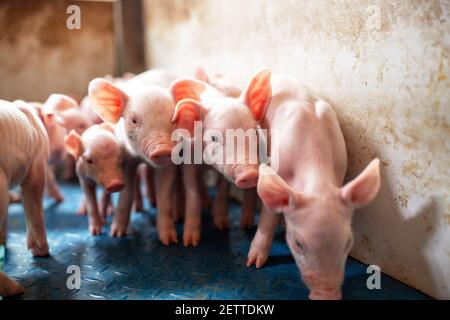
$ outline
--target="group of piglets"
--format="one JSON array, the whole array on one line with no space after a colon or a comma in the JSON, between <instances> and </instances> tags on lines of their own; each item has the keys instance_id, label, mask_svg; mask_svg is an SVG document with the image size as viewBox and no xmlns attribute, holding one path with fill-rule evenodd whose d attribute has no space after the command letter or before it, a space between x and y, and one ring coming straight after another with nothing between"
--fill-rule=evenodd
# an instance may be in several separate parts
<instances>
[{"instance_id":1,"label":"group of piglets","mask_svg":"<svg viewBox=\"0 0 450 320\"><path fill-rule=\"evenodd\" d=\"M252 228L258 196L263 201L257 230L248 253L247 266L263 267L268 258L275 232L280 222L285 226L287 242L312 299L340 299L346 259L352 245L351 223L354 209L373 200L380 187L379 159L374 159L358 177L343 186L347 163L345 142L335 113L330 105L289 75L272 75L269 70L263 70L254 76L243 91L229 79L221 75L209 76L199 67L194 76L179 77L165 70L150 70L138 75L127 75L121 78L96 78L89 83L88 94L80 103L66 95L52 94L44 104L19 100L12 102L0 100L0 135L3 153L0 157L0 244L5 242L8 204L21 200L26 214L28 247L34 256L46 256L49 252L45 230L42 200L45 188L54 201L64 201L54 176L54 167L65 161L69 172L74 170L79 180L84 196L79 212L88 215L90 234L100 235L108 214L113 213L110 236L125 236L129 227L130 213L133 207L138 211L142 208L141 182L145 182L147 195L151 204L157 207L157 229L160 241L165 245L178 242L175 224L178 219L184 219L183 246L197 246L201 238L201 210L211 205L204 177L212 171L217 173L216 191L211 210L215 227L221 230L229 227L228 208L230 185L244 190L240 224L242 228ZM225 154L236 150L224 132L230 129L254 130L263 136L264 145L269 161L250 161L249 145L245 145L243 160L238 163L214 163L207 165L204 161L174 164L173 155L181 141L194 150L195 141L199 141L205 150L218 143ZM14 281L0 272L0 296L18 294L24 290ZM180 139L172 134L179 128L190 134ZM111 195L120 192L117 207L112 206ZM96 185L104 189L99 203L96 196ZM18 196L8 190L20 185L22 194ZM209 134L210 130L220 133L221 138ZM201 132L196 132L195 125L202 123Z\"/></svg>"}]
</instances>

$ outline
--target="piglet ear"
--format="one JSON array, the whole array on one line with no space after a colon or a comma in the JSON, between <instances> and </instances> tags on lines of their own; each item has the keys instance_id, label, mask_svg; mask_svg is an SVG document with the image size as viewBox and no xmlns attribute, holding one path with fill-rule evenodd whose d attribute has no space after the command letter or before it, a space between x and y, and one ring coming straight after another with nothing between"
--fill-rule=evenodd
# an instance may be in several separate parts
<instances>
[{"instance_id":1,"label":"piglet ear","mask_svg":"<svg viewBox=\"0 0 450 320\"><path fill-rule=\"evenodd\" d=\"M209 83L209 79L204 69L200 66L198 66L195 72L195 78L206 83Z\"/></svg>"},{"instance_id":2,"label":"piglet ear","mask_svg":"<svg viewBox=\"0 0 450 320\"><path fill-rule=\"evenodd\" d=\"M72 155L76 160L83 152L83 144L80 136L76 131L72 130L71 130L69 134L65 137L65 148L68 154Z\"/></svg>"},{"instance_id":3,"label":"piglet ear","mask_svg":"<svg viewBox=\"0 0 450 320\"><path fill-rule=\"evenodd\" d=\"M112 83L102 78L93 79L89 84L89 96L94 110L103 120L114 124L117 123L122 116L128 101L128 95Z\"/></svg>"},{"instance_id":4,"label":"piglet ear","mask_svg":"<svg viewBox=\"0 0 450 320\"><path fill-rule=\"evenodd\" d=\"M380 187L380 172L379 163L380 163L378 159L374 159L364 170L361 174L341 188L340 192L342 198L347 202L357 206L365 205L371 202L374 198L378 192Z\"/></svg>"},{"instance_id":5,"label":"piglet ear","mask_svg":"<svg viewBox=\"0 0 450 320\"><path fill-rule=\"evenodd\" d=\"M245 91L243 93L243 98L244 102L247 106L251 112L253 116L256 121L262 121L264 118L267 111L268 106L271 100L272 92L270 81L271 77L271 71L267 69L262 71L255 75Z\"/></svg>"},{"instance_id":6,"label":"piglet ear","mask_svg":"<svg viewBox=\"0 0 450 320\"><path fill-rule=\"evenodd\" d=\"M205 117L207 113L207 109L199 102L195 100L189 99L183 99L177 103L174 114L171 121L176 123L178 128L182 128L188 130L192 135L194 131L194 121L202 121Z\"/></svg>"},{"instance_id":7,"label":"piglet ear","mask_svg":"<svg viewBox=\"0 0 450 320\"><path fill-rule=\"evenodd\" d=\"M257 188L257 192L260 197L264 203L267 207L275 212L281 212L293 201L300 202L300 195L294 193L294 192L280 176L270 167L265 164L261 164L259 168L259 176Z\"/></svg>"},{"instance_id":8,"label":"piglet ear","mask_svg":"<svg viewBox=\"0 0 450 320\"><path fill-rule=\"evenodd\" d=\"M206 90L206 84L202 82L195 79L185 78L177 80L170 85L170 90L174 99L176 103L184 99L191 99L197 101L201 101L200 96L202 92Z\"/></svg>"},{"instance_id":9,"label":"piglet ear","mask_svg":"<svg viewBox=\"0 0 450 320\"><path fill-rule=\"evenodd\" d=\"M78 108L78 103L72 98L66 95L60 94L51 94L48 98L44 104L43 108L44 112L61 112L70 109L74 108Z\"/></svg>"}]
</instances>

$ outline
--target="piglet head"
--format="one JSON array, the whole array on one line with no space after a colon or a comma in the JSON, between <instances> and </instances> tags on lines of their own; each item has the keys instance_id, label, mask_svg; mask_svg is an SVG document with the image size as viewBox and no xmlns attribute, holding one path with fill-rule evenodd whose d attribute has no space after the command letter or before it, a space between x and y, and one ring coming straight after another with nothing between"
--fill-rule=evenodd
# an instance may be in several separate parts
<instances>
[{"instance_id":1,"label":"piglet head","mask_svg":"<svg viewBox=\"0 0 450 320\"><path fill-rule=\"evenodd\" d=\"M263 120L269 104L271 95L270 76L270 71L264 70L256 75L252 80L240 99L231 98L226 96L215 88L204 82L193 79L185 79L176 81L172 86L172 92L177 102L175 117L172 119L183 125L191 131L195 121L203 121L203 131L204 159L207 164L211 164L238 187L243 189L255 187L258 179L258 137L257 130L258 122Z\"/></svg>"},{"instance_id":2,"label":"piglet head","mask_svg":"<svg viewBox=\"0 0 450 320\"><path fill-rule=\"evenodd\" d=\"M122 165L124 160L122 147L115 135L113 130L109 125L105 124L95 125L90 128L81 136L73 130L68 135L65 139L65 145L67 152L77 160L77 171L88 178L94 181L105 189L108 193L117 192L123 189L125 185Z\"/></svg>"},{"instance_id":3,"label":"piglet head","mask_svg":"<svg viewBox=\"0 0 450 320\"><path fill-rule=\"evenodd\" d=\"M53 114L57 115L58 120L59 124L65 128L69 132L74 129L77 133L81 134L90 126L91 122L87 116L82 111L77 101L70 97L66 95L62 94L51 94L48 98L44 104L42 108L44 113L49 114Z\"/></svg>"},{"instance_id":4,"label":"piglet head","mask_svg":"<svg viewBox=\"0 0 450 320\"><path fill-rule=\"evenodd\" d=\"M168 90L162 87L151 85L136 89L129 97L123 90L105 79L95 79L90 82L89 87L89 96L91 100L93 108L104 121L115 124L122 117L124 118L125 128L128 142L135 152L152 165L156 167L163 167L169 165L171 158L171 154L174 144L171 138L171 134L175 127L171 120L175 109L175 105L173 99Z\"/></svg>"},{"instance_id":5,"label":"piglet head","mask_svg":"<svg viewBox=\"0 0 450 320\"><path fill-rule=\"evenodd\" d=\"M379 160L375 158L358 177L341 188L331 187L319 194L299 193L295 191L272 169L264 164L260 166L260 177L257 189L259 195L267 207L275 212L283 212L286 222L286 239L304 281L310 290L310 299L341 299L341 287L343 282L345 269L345 262L353 243L351 223L354 207L367 204L376 196L380 186Z\"/></svg>"}]
</instances>

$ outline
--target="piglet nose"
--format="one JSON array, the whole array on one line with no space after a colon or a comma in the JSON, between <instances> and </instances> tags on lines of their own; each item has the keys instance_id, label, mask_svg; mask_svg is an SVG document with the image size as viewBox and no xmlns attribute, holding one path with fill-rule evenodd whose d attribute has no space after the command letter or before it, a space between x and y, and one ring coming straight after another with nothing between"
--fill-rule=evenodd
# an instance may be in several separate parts
<instances>
[{"instance_id":1,"label":"piglet nose","mask_svg":"<svg viewBox=\"0 0 450 320\"><path fill-rule=\"evenodd\" d=\"M171 150L169 147L165 147L163 148L159 148L150 153L149 157L152 162L156 164L168 164L171 158Z\"/></svg>"},{"instance_id":2,"label":"piglet nose","mask_svg":"<svg viewBox=\"0 0 450 320\"><path fill-rule=\"evenodd\" d=\"M109 181L108 181L105 187L106 192L111 193L121 191L125 186L124 182L122 180L118 179L113 179Z\"/></svg>"},{"instance_id":3,"label":"piglet nose","mask_svg":"<svg viewBox=\"0 0 450 320\"><path fill-rule=\"evenodd\" d=\"M246 171L239 175L236 179L236 185L238 188L245 189L249 188L256 187L258 180L258 171L254 169L251 169Z\"/></svg>"}]
</instances>

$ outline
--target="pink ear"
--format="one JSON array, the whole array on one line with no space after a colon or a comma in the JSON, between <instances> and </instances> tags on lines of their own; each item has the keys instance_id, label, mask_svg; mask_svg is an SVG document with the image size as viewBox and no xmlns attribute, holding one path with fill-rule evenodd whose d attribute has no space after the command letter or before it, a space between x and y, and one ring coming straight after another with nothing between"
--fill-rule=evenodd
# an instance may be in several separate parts
<instances>
[{"instance_id":1,"label":"pink ear","mask_svg":"<svg viewBox=\"0 0 450 320\"><path fill-rule=\"evenodd\" d=\"M194 79L187 78L183 79L177 80L171 85L170 89L176 104L181 100L186 99L191 99L196 101L200 101L200 94L206 89L206 85L202 82Z\"/></svg>"},{"instance_id":2,"label":"pink ear","mask_svg":"<svg viewBox=\"0 0 450 320\"><path fill-rule=\"evenodd\" d=\"M183 99L177 103L173 117L171 122L176 122L178 128L182 128L188 130L192 134L194 130L194 121L200 121L206 116L207 112L206 108L200 103L194 100L190 99Z\"/></svg>"},{"instance_id":3,"label":"pink ear","mask_svg":"<svg viewBox=\"0 0 450 320\"><path fill-rule=\"evenodd\" d=\"M98 78L93 80L89 83L89 96L91 100L94 111L106 122L117 123L122 115L128 101L128 96L120 89L105 79Z\"/></svg>"},{"instance_id":4,"label":"pink ear","mask_svg":"<svg viewBox=\"0 0 450 320\"><path fill-rule=\"evenodd\" d=\"M51 94L45 103L43 108L45 112L60 112L73 108L78 108L78 103L72 98L66 95L60 94Z\"/></svg>"},{"instance_id":5,"label":"pink ear","mask_svg":"<svg viewBox=\"0 0 450 320\"><path fill-rule=\"evenodd\" d=\"M258 182L257 189L258 194L266 206L273 211L278 212L283 211L286 206L288 206L293 196L296 196L292 190L280 176L271 168L265 164L261 164L259 168L259 178Z\"/></svg>"},{"instance_id":6,"label":"pink ear","mask_svg":"<svg viewBox=\"0 0 450 320\"><path fill-rule=\"evenodd\" d=\"M207 75L205 71L201 66L197 67L195 74L195 78L199 80L204 82L209 83L209 80Z\"/></svg>"},{"instance_id":7,"label":"pink ear","mask_svg":"<svg viewBox=\"0 0 450 320\"><path fill-rule=\"evenodd\" d=\"M380 187L380 173L379 162L378 158L371 161L371 162L358 177L346 184L341 190L341 196L344 200L357 206L365 205L372 201L378 192Z\"/></svg>"},{"instance_id":8,"label":"pink ear","mask_svg":"<svg viewBox=\"0 0 450 320\"><path fill-rule=\"evenodd\" d=\"M65 137L65 148L68 154L72 155L76 160L83 152L83 144L80 135L73 130L71 130L69 134Z\"/></svg>"},{"instance_id":9,"label":"pink ear","mask_svg":"<svg viewBox=\"0 0 450 320\"><path fill-rule=\"evenodd\" d=\"M245 103L252 113L256 121L262 121L264 118L271 98L272 92L270 81L271 77L271 73L270 70L263 70L256 75L252 80L247 88L244 93L244 101Z\"/></svg>"}]
</instances>

